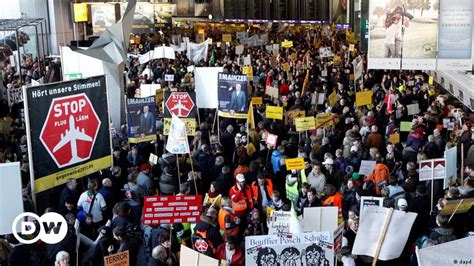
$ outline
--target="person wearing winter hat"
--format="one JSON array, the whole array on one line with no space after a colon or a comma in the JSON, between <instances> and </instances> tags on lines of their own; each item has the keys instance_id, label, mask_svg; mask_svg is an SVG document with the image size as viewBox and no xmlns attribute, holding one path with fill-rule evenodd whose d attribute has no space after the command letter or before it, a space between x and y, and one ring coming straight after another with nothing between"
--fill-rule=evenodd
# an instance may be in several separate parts
<instances>
[{"instance_id":1,"label":"person wearing winter hat","mask_svg":"<svg viewBox=\"0 0 474 266\"><path fill-rule=\"evenodd\" d=\"M140 165L140 172L137 177L136 181L138 186L142 186L145 191L147 196L150 196L155 194L156 193L154 187L152 179L149 177L150 169L150 165L147 163Z\"/></svg>"}]
</instances>

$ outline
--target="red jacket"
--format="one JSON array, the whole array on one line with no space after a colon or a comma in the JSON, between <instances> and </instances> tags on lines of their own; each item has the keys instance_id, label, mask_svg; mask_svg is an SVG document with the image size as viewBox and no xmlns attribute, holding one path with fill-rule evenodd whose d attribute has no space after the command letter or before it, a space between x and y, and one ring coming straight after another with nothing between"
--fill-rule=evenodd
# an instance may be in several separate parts
<instances>
[{"instance_id":1,"label":"red jacket","mask_svg":"<svg viewBox=\"0 0 474 266\"><path fill-rule=\"evenodd\" d=\"M280 86L280 95L287 96L289 93L289 85L286 83L282 83Z\"/></svg>"},{"instance_id":2,"label":"red jacket","mask_svg":"<svg viewBox=\"0 0 474 266\"><path fill-rule=\"evenodd\" d=\"M244 254L242 250L240 248L236 247L235 252L229 265L227 266L244 266ZM219 261L224 260L225 262L226 258L226 252L225 243L222 243L218 248L216 252L216 257Z\"/></svg>"},{"instance_id":3,"label":"red jacket","mask_svg":"<svg viewBox=\"0 0 474 266\"><path fill-rule=\"evenodd\" d=\"M235 215L241 218L249 211L254 207L252 194L251 189L248 185L245 185L245 187L241 192L237 187L237 185L235 185L230 189L229 194L229 196L232 202L232 207L235 213Z\"/></svg>"}]
</instances>

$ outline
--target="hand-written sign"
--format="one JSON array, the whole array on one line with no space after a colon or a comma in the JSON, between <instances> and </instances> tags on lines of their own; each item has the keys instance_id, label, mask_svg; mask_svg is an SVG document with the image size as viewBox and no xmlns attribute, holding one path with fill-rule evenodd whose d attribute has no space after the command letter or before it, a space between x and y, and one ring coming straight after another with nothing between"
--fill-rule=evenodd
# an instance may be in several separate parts
<instances>
[{"instance_id":1,"label":"hand-written sign","mask_svg":"<svg viewBox=\"0 0 474 266\"><path fill-rule=\"evenodd\" d=\"M297 170L304 169L304 159L302 158L296 158L292 159L286 159L286 166L287 170Z\"/></svg>"},{"instance_id":2,"label":"hand-written sign","mask_svg":"<svg viewBox=\"0 0 474 266\"><path fill-rule=\"evenodd\" d=\"M372 174L375 168L376 162L377 161L373 161L363 160L362 159L359 171L360 176L361 175L368 175Z\"/></svg>"},{"instance_id":3,"label":"hand-written sign","mask_svg":"<svg viewBox=\"0 0 474 266\"><path fill-rule=\"evenodd\" d=\"M107 256L104 257L104 266L128 266L129 264L129 252L128 250L126 251L117 253L113 255Z\"/></svg>"},{"instance_id":4,"label":"hand-written sign","mask_svg":"<svg viewBox=\"0 0 474 266\"><path fill-rule=\"evenodd\" d=\"M261 97L252 97L252 105L259 105L263 104L263 98Z\"/></svg>"},{"instance_id":5,"label":"hand-written sign","mask_svg":"<svg viewBox=\"0 0 474 266\"><path fill-rule=\"evenodd\" d=\"M149 225L168 224L189 222L194 223L199 221L202 199L202 195L187 195L185 196L148 196L144 198L143 216L142 223L145 225Z\"/></svg>"},{"instance_id":6,"label":"hand-written sign","mask_svg":"<svg viewBox=\"0 0 474 266\"><path fill-rule=\"evenodd\" d=\"M300 132L303 131L312 130L316 128L315 124L315 120L314 117L303 117L301 118L295 118L295 121L296 131Z\"/></svg>"},{"instance_id":7,"label":"hand-written sign","mask_svg":"<svg viewBox=\"0 0 474 266\"><path fill-rule=\"evenodd\" d=\"M266 116L266 118L271 119L275 119L282 120L283 118L283 107L273 106L266 106L266 112L265 110Z\"/></svg>"},{"instance_id":8,"label":"hand-written sign","mask_svg":"<svg viewBox=\"0 0 474 266\"><path fill-rule=\"evenodd\" d=\"M323 127L330 126L334 125L334 122L332 118L332 114L321 113L323 114L318 114L316 118L316 127Z\"/></svg>"}]
</instances>

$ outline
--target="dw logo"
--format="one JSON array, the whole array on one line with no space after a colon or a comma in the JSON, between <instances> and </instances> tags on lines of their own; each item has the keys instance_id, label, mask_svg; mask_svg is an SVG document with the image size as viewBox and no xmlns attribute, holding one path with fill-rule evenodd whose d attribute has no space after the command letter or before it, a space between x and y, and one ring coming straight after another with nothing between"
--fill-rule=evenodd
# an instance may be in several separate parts
<instances>
[{"instance_id":1,"label":"dw logo","mask_svg":"<svg viewBox=\"0 0 474 266\"><path fill-rule=\"evenodd\" d=\"M21 243L26 244L30 244L34 243L39 240L41 240L48 244L54 244L58 243L64 239L66 235L68 230L68 226L66 221L64 217L57 213L51 212L43 214L41 217L34 213L27 212L19 215L15 218L12 224L12 229L14 237ZM31 235L34 237L32 239L28 238L24 238L18 234L18 230L17 230L19 221L20 223L20 231L22 236ZM28 222L23 219L28 216L30 219ZM31 221L31 217L32 218L37 221Z\"/></svg>"}]
</instances>

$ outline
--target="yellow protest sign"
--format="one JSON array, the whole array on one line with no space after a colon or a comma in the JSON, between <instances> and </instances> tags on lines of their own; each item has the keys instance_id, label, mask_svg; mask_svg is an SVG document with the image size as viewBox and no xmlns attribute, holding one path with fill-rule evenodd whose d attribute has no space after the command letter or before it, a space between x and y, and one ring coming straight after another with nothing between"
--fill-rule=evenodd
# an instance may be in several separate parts
<instances>
[{"instance_id":1,"label":"yellow protest sign","mask_svg":"<svg viewBox=\"0 0 474 266\"><path fill-rule=\"evenodd\" d=\"M292 61L296 61L297 59L297 55L298 54L294 53L290 55L292 56L290 57Z\"/></svg>"},{"instance_id":2,"label":"yellow protest sign","mask_svg":"<svg viewBox=\"0 0 474 266\"><path fill-rule=\"evenodd\" d=\"M180 118L180 120L186 123L187 129L187 135L190 136L194 136L196 131L196 120L193 118ZM171 124L171 118L164 118L164 123L163 134L165 135L169 135L170 128Z\"/></svg>"},{"instance_id":3,"label":"yellow protest sign","mask_svg":"<svg viewBox=\"0 0 474 266\"><path fill-rule=\"evenodd\" d=\"M293 159L286 159L286 166L287 170L297 170L304 169L304 159L302 158L297 158Z\"/></svg>"},{"instance_id":4,"label":"yellow protest sign","mask_svg":"<svg viewBox=\"0 0 474 266\"><path fill-rule=\"evenodd\" d=\"M395 134L391 134L389 137L390 141L392 144L396 144L400 142L400 134L396 133Z\"/></svg>"},{"instance_id":5,"label":"yellow protest sign","mask_svg":"<svg viewBox=\"0 0 474 266\"><path fill-rule=\"evenodd\" d=\"M355 47L355 45L354 44L350 44L349 47L349 51L352 52L354 51Z\"/></svg>"},{"instance_id":6,"label":"yellow protest sign","mask_svg":"<svg viewBox=\"0 0 474 266\"><path fill-rule=\"evenodd\" d=\"M222 37L222 42L228 42L228 43L232 42L232 35L230 34L223 34Z\"/></svg>"},{"instance_id":7,"label":"yellow protest sign","mask_svg":"<svg viewBox=\"0 0 474 266\"><path fill-rule=\"evenodd\" d=\"M250 66L243 66L242 69L242 73L243 75L247 75L250 81L251 80L253 79L253 68Z\"/></svg>"},{"instance_id":8,"label":"yellow protest sign","mask_svg":"<svg viewBox=\"0 0 474 266\"><path fill-rule=\"evenodd\" d=\"M356 92L356 105L357 107L362 106L364 106L372 103L372 91L366 91L362 92Z\"/></svg>"},{"instance_id":9,"label":"yellow protest sign","mask_svg":"<svg viewBox=\"0 0 474 266\"><path fill-rule=\"evenodd\" d=\"M293 123L294 119L297 118L305 117L305 111L299 110L290 110L292 111L287 111L285 115L285 122L286 124Z\"/></svg>"},{"instance_id":10,"label":"yellow protest sign","mask_svg":"<svg viewBox=\"0 0 474 266\"><path fill-rule=\"evenodd\" d=\"M288 72L290 71L290 67L289 63L284 63L282 66L283 71Z\"/></svg>"},{"instance_id":11,"label":"yellow protest sign","mask_svg":"<svg viewBox=\"0 0 474 266\"><path fill-rule=\"evenodd\" d=\"M123 252L119 252L113 255L107 256L104 257L104 266L128 266L129 264L129 250Z\"/></svg>"},{"instance_id":12,"label":"yellow protest sign","mask_svg":"<svg viewBox=\"0 0 474 266\"><path fill-rule=\"evenodd\" d=\"M441 211L441 215L450 215L454 213L459 214L468 212L470 209L474 204L474 198L464 198L466 199L456 200L449 200Z\"/></svg>"},{"instance_id":13,"label":"yellow protest sign","mask_svg":"<svg viewBox=\"0 0 474 266\"><path fill-rule=\"evenodd\" d=\"M429 82L428 80L429 85L433 85L434 81L432 76L429 76Z\"/></svg>"},{"instance_id":14,"label":"yellow protest sign","mask_svg":"<svg viewBox=\"0 0 474 266\"><path fill-rule=\"evenodd\" d=\"M329 106L333 107L337 102L338 101L337 94L335 90L333 90L333 91L328 97L328 102Z\"/></svg>"},{"instance_id":15,"label":"yellow protest sign","mask_svg":"<svg viewBox=\"0 0 474 266\"><path fill-rule=\"evenodd\" d=\"M252 105L259 105L263 104L263 97L252 97Z\"/></svg>"},{"instance_id":16,"label":"yellow protest sign","mask_svg":"<svg viewBox=\"0 0 474 266\"><path fill-rule=\"evenodd\" d=\"M281 47L285 48L289 48L293 47L293 42L291 41L285 41L281 43Z\"/></svg>"},{"instance_id":17,"label":"yellow protest sign","mask_svg":"<svg viewBox=\"0 0 474 266\"><path fill-rule=\"evenodd\" d=\"M321 113L323 114L318 114L316 117L316 127L323 127L330 126L334 125L334 122L332 118L332 114Z\"/></svg>"},{"instance_id":18,"label":"yellow protest sign","mask_svg":"<svg viewBox=\"0 0 474 266\"><path fill-rule=\"evenodd\" d=\"M315 120L314 117L302 117L300 118L295 118L295 121L296 131L300 132L303 131L312 130L316 128L315 124Z\"/></svg>"},{"instance_id":19,"label":"yellow protest sign","mask_svg":"<svg viewBox=\"0 0 474 266\"><path fill-rule=\"evenodd\" d=\"M266 112L265 110L266 116L266 118L271 119L275 119L282 120L283 118L283 107L275 106L266 106Z\"/></svg>"}]
</instances>

